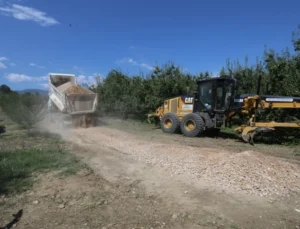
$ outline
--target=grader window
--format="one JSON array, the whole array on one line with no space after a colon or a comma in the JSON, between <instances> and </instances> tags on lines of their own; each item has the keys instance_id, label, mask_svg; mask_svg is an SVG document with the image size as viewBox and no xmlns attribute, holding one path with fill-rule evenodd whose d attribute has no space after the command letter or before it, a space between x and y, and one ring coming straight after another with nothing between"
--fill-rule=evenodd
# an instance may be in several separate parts
<instances>
[{"instance_id":1,"label":"grader window","mask_svg":"<svg viewBox=\"0 0 300 229\"><path fill-rule=\"evenodd\" d=\"M199 98L201 102L205 107L207 109L211 109L212 105L212 82L201 83L199 90L200 88Z\"/></svg>"},{"instance_id":2,"label":"grader window","mask_svg":"<svg viewBox=\"0 0 300 229\"><path fill-rule=\"evenodd\" d=\"M218 87L217 90L216 106L216 109L219 110L223 110L224 108L224 88L222 87Z\"/></svg>"},{"instance_id":3,"label":"grader window","mask_svg":"<svg viewBox=\"0 0 300 229\"><path fill-rule=\"evenodd\" d=\"M225 83L217 87L216 92L216 100L215 109L218 110L224 110L228 108L230 104L231 94L233 87L233 85L231 84L227 84Z\"/></svg>"}]
</instances>

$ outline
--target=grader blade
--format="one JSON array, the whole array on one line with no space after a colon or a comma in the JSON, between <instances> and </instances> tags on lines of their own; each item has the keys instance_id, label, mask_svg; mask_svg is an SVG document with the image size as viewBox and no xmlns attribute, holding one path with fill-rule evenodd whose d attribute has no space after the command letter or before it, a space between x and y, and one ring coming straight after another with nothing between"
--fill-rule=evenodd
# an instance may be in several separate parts
<instances>
[{"instance_id":1,"label":"grader blade","mask_svg":"<svg viewBox=\"0 0 300 229\"><path fill-rule=\"evenodd\" d=\"M249 143L252 145L254 145L254 138L258 133L265 132L265 133L268 132L273 131L276 129L269 127L251 127L247 126L249 127L245 127L242 132L242 138L244 142Z\"/></svg>"}]
</instances>

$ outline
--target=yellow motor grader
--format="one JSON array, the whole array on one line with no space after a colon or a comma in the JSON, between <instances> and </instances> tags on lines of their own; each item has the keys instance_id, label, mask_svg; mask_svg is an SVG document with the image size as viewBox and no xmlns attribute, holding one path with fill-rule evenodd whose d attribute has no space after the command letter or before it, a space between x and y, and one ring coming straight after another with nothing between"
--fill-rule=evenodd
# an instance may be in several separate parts
<instances>
[{"instance_id":1,"label":"yellow motor grader","mask_svg":"<svg viewBox=\"0 0 300 229\"><path fill-rule=\"evenodd\" d=\"M195 137L201 135L210 134L217 135L223 125L231 121L233 116L238 115L246 116L247 120L246 123L236 128L236 131L241 134L243 141L252 143L256 133L272 131L278 128L300 128L300 122L289 123L269 122L256 122L257 112L264 109L300 109L300 97L291 97L275 96L259 95L261 77L258 83L258 92L256 95L242 94L235 94L238 87L236 79L229 77L220 77L199 81L197 83L197 90L193 96L182 96L166 99L163 105L157 109L155 113L148 115L148 119L152 117L160 119L160 126L163 132L170 133L181 132L184 136L191 137Z\"/></svg>"}]
</instances>

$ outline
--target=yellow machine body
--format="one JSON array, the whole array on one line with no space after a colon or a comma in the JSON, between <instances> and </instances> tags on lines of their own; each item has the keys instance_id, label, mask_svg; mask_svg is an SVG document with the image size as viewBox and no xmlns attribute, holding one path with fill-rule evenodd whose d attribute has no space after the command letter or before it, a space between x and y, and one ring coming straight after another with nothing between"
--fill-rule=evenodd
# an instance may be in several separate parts
<instances>
[{"instance_id":1,"label":"yellow machine body","mask_svg":"<svg viewBox=\"0 0 300 229\"><path fill-rule=\"evenodd\" d=\"M192 113L193 111L193 99L195 99L191 96L179 96L171 98L165 100L162 106L161 106L156 109L155 113L149 114L148 113L148 118L154 117L157 118L161 119L162 118L164 114L171 113L169 112L176 114L179 118L180 119L187 114Z\"/></svg>"},{"instance_id":2,"label":"yellow machine body","mask_svg":"<svg viewBox=\"0 0 300 229\"><path fill-rule=\"evenodd\" d=\"M242 134L242 139L246 142L253 143L253 139L256 133L261 132L266 132L274 130L277 128L300 128L300 122L277 122L273 121L269 122L256 122L256 110L273 109L300 109L300 98L273 96L260 96L256 95L254 96L250 96L243 99L243 104L241 109L236 111L230 112L227 117L229 119L236 115L236 114L240 114L248 116L249 118L247 125L242 125L237 128L236 127L236 131Z\"/></svg>"}]
</instances>

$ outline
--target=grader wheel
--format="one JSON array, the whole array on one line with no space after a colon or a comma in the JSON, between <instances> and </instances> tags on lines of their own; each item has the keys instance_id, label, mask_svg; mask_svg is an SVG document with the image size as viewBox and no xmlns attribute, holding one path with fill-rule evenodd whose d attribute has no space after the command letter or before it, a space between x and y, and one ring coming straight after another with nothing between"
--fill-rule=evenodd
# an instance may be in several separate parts
<instances>
[{"instance_id":1,"label":"grader wheel","mask_svg":"<svg viewBox=\"0 0 300 229\"><path fill-rule=\"evenodd\" d=\"M205 126L205 124L201 116L196 113L191 113L184 116L181 121L180 127L182 134L188 137L195 137L200 135L204 132Z\"/></svg>"},{"instance_id":2,"label":"grader wheel","mask_svg":"<svg viewBox=\"0 0 300 229\"><path fill-rule=\"evenodd\" d=\"M180 127L180 121L177 115L173 113L168 113L164 115L161 120L160 123L161 128L164 133L168 133L170 134L178 132Z\"/></svg>"}]
</instances>

